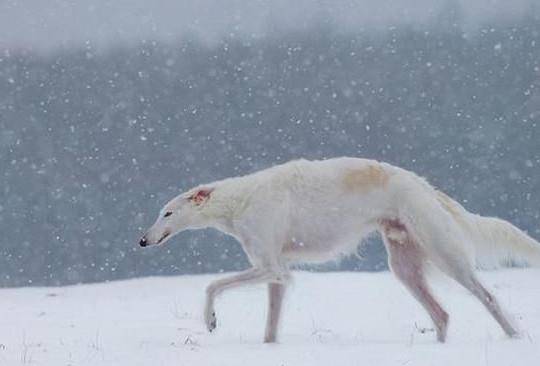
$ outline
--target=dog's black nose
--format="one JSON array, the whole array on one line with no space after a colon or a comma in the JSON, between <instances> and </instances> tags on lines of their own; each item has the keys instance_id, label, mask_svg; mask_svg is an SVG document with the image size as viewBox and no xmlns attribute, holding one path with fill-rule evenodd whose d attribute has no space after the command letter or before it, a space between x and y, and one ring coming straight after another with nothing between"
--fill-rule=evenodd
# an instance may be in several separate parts
<instances>
[{"instance_id":1,"label":"dog's black nose","mask_svg":"<svg viewBox=\"0 0 540 366\"><path fill-rule=\"evenodd\" d=\"M144 236L140 239L139 244L142 247L146 247L148 244L147 240L145 236Z\"/></svg>"}]
</instances>

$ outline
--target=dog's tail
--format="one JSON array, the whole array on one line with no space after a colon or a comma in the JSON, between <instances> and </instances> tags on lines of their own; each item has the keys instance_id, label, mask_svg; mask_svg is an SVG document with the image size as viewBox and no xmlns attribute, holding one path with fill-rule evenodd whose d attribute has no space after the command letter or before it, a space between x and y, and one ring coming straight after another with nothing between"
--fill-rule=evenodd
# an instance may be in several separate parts
<instances>
[{"instance_id":1,"label":"dog's tail","mask_svg":"<svg viewBox=\"0 0 540 366\"><path fill-rule=\"evenodd\" d=\"M478 215L469 213L458 203L442 192L437 192L439 201L447 211L449 211L462 227L470 236L470 240L475 250L475 260L477 267L485 269L492 269L501 267L516 266L529 266L540 267L540 243L507 221L493 217L485 217Z\"/></svg>"},{"instance_id":2,"label":"dog's tail","mask_svg":"<svg viewBox=\"0 0 540 366\"><path fill-rule=\"evenodd\" d=\"M540 243L507 221L497 218L472 215L478 231L478 237L482 238L476 243L476 263L479 268L496 268L502 266L529 266L540 267Z\"/></svg>"}]
</instances>

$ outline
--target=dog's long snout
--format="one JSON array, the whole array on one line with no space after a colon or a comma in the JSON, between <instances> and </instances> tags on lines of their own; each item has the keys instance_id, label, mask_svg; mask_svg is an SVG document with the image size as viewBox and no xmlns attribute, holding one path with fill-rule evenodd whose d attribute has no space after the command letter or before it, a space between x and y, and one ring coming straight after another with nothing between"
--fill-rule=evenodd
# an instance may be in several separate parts
<instances>
[{"instance_id":1,"label":"dog's long snout","mask_svg":"<svg viewBox=\"0 0 540 366\"><path fill-rule=\"evenodd\" d=\"M147 236L144 236L140 239L139 244L142 247L146 247L148 244L146 237Z\"/></svg>"}]
</instances>

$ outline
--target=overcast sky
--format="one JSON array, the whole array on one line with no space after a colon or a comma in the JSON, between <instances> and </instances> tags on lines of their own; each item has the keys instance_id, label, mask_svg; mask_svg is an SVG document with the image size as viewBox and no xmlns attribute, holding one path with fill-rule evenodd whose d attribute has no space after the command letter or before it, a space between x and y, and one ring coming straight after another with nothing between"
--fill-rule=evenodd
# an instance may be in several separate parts
<instances>
[{"instance_id":1,"label":"overcast sky","mask_svg":"<svg viewBox=\"0 0 540 366\"><path fill-rule=\"evenodd\" d=\"M454 0L277 0L270 1L252 0L31 0L0 0L0 48L49 49L62 45L79 44L89 41L98 46L144 39L171 40L176 39L189 32L209 41L217 40L225 33L234 33L239 36L260 37L279 29L302 28L316 22L327 21L347 29L385 27L409 23L429 22L439 15L444 6ZM461 4L465 21L468 26L495 19L511 20L530 12L532 0L455 0Z\"/></svg>"}]
</instances>

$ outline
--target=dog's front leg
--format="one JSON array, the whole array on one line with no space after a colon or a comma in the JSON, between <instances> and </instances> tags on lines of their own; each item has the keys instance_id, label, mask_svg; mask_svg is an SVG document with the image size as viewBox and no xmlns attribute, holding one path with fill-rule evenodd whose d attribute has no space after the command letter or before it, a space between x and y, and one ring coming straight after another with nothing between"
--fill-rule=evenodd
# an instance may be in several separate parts
<instances>
[{"instance_id":1,"label":"dog's front leg","mask_svg":"<svg viewBox=\"0 0 540 366\"><path fill-rule=\"evenodd\" d=\"M217 322L214 306L215 298L225 290L243 285L255 283L265 282L276 277L271 271L257 268L253 268L229 277L212 282L206 289L206 302L204 312L205 321L208 331L211 332L216 328Z\"/></svg>"},{"instance_id":2,"label":"dog's front leg","mask_svg":"<svg viewBox=\"0 0 540 366\"><path fill-rule=\"evenodd\" d=\"M273 343L276 341L279 322L284 293L286 288L286 285L282 283L268 283L268 295L269 299L268 304L268 310L264 341L266 343Z\"/></svg>"}]
</instances>

